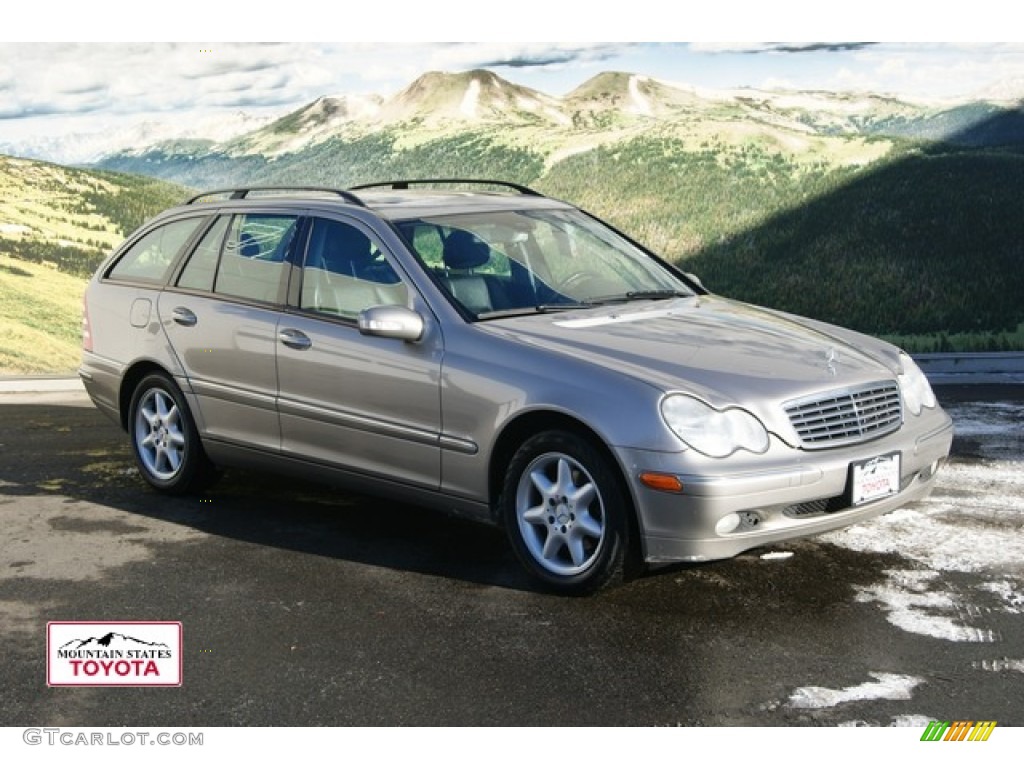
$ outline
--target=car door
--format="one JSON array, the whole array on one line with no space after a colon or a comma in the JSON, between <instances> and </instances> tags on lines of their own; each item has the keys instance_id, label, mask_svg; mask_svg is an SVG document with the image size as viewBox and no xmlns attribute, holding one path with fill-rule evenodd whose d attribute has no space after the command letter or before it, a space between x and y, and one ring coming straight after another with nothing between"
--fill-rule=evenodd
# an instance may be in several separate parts
<instances>
[{"instance_id":1,"label":"car door","mask_svg":"<svg viewBox=\"0 0 1024 768\"><path fill-rule=\"evenodd\" d=\"M279 409L284 453L368 474L431 488L439 487L441 417L439 383L442 348L440 333L414 288L405 281L380 242L368 228L353 220L318 217L311 219L304 258L297 260L300 284L292 290L292 305L282 319L278 333ZM428 320L422 339L412 342L361 335L356 320L361 310L378 305L400 305L419 310Z\"/></svg>"},{"instance_id":2,"label":"car door","mask_svg":"<svg viewBox=\"0 0 1024 768\"><path fill-rule=\"evenodd\" d=\"M286 290L289 250L295 240L299 222L298 216L269 211L220 216L204 235L176 278L175 287L162 293L158 309L170 342L186 373L198 404L198 419L204 438L276 451L280 449L280 427L276 407L277 385L277 328Z\"/></svg>"}]
</instances>

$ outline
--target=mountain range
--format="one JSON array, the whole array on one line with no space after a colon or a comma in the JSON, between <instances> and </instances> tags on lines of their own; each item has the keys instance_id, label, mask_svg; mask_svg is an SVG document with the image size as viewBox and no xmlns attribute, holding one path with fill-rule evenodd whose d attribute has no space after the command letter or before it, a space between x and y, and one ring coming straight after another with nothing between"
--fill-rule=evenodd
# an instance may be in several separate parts
<instances>
[{"instance_id":1,"label":"mountain range","mask_svg":"<svg viewBox=\"0 0 1024 768\"><path fill-rule=\"evenodd\" d=\"M104 158L102 167L164 178L197 188L241 184L317 184L337 187L395 178L495 178L518 182L577 204L611 222L657 252L699 273L712 290L877 334L929 334L937 340L922 342L917 349L948 345L938 334L989 334L966 342L969 347L1000 348L1024 342L1024 274L1018 204L1024 193L1024 101L1004 98L956 104L916 103L881 94L753 90L706 91L634 73L604 72L558 98L509 82L484 69L458 73L427 72L391 98L323 97L269 124L222 142L165 143Z\"/></svg>"},{"instance_id":2,"label":"mountain range","mask_svg":"<svg viewBox=\"0 0 1024 768\"><path fill-rule=\"evenodd\" d=\"M21 261L0 264L0 295L54 276L37 265L55 264L62 273L87 274L106 249L148 215L185 196L181 186L159 185L153 177L196 189L258 184L346 186L383 179L456 177L497 178L525 184L589 210L700 277L717 292L897 339L912 350L1024 348L1024 250L1018 202L1024 197L1024 110L1019 87L969 103L917 103L881 94L753 90L708 91L632 73L605 72L558 98L509 82L487 70L425 74L392 96L328 95L268 122L237 122L204 136L194 124L180 133L153 130L154 142L135 142L103 157L91 170L0 158L0 248ZM40 298L38 323L23 330L26 338L51 326ZM73 343L75 307L71 305L61 338ZM13 365L34 369L39 363L15 356Z\"/></svg>"},{"instance_id":3,"label":"mountain range","mask_svg":"<svg viewBox=\"0 0 1024 768\"><path fill-rule=\"evenodd\" d=\"M170 648L166 643L144 641L121 633L110 632L100 637L91 637L84 639L74 639L61 646L61 650L117 650L134 649L140 646L146 646L162 648Z\"/></svg>"},{"instance_id":4,"label":"mountain range","mask_svg":"<svg viewBox=\"0 0 1024 768\"><path fill-rule=\"evenodd\" d=\"M65 163L96 163L107 157L144 154L157 148L171 155L194 153L263 154L269 156L295 152L333 137L354 137L398 126L452 131L500 126L504 129L543 126L564 135L640 123L749 119L802 133L822 134L907 135L936 141L961 134L963 128L983 113L1018 108L1024 98L1024 81L1007 81L970 101L918 102L880 94L739 89L709 90L632 73L606 72L595 76L564 96L553 96L508 81L485 69L456 73L428 72L394 95L360 94L326 95L288 114L271 116L240 111L205 116L187 115L152 116L137 124L126 123L111 130L60 136L39 136L19 141L0 141L1 153Z\"/></svg>"},{"instance_id":5,"label":"mountain range","mask_svg":"<svg viewBox=\"0 0 1024 768\"><path fill-rule=\"evenodd\" d=\"M638 74L605 71L560 98L510 82L485 69L458 73L427 72L391 98L369 95L325 96L271 122L223 140L192 134L146 144L133 141L132 148L110 153L98 165L119 170L141 170L184 183L202 173L184 171L179 165L212 161L222 173L225 159L238 161L241 177L278 172L328 141L353 142L380 134L395 134L398 149L407 149L443 137L471 133L484 133L503 145L537 152L548 166L566 156L602 143L617 142L653 131L699 145L714 136L735 144L758 140L791 155L843 155L836 162L861 162L875 158L879 152L862 149L850 157L850 141L874 142L881 138L907 138L977 145L1016 143L1024 140L1024 122L1019 111L1024 98L958 103L916 103L882 95L740 89L713 91L672 83ZM972 133L970 127L984 121L988 124L986 135Z\"/></svg>"}]
</instances>

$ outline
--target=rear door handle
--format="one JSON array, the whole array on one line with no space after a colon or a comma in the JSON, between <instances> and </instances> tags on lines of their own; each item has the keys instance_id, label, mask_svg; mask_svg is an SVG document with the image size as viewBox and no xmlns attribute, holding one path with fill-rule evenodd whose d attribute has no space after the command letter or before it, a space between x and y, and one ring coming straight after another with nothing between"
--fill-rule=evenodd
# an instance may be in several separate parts
<instances>
[{"instance_id":1,"label":"rear door handle","mask_svg":"<svg viewBox=\"0 0 1024 768\"><path fill-rule=\"evenodd\" d=\"M174 322L182 326L191 327L197 325L197 317L192 311L185 307L175 307L172 311L172 318Z\"/></svg>"},{"instance_id":2,"label":"rear door handle","mask_svg":"<svg viewBox=\"0 0 1024 768\"><path fill-rule=\"evenodd\" d=\"M293 349L300 350L304 350L309 348L313 345L311 339L301 331L294 329L286 329L279 332L279 340L285 345Z\"/></svg>"}]
</instances>

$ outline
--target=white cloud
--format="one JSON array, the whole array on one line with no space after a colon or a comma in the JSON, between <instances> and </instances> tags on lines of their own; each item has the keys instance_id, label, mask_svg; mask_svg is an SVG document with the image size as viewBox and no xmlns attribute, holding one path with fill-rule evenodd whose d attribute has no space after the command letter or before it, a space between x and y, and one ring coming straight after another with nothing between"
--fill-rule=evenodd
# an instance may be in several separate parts
<instances>
[{"instance_id":1,"label":"white cloud","mask_svg":"<svg viewBox=\"0 0 1024 768\"><path fill-rule=\"evenodd\" d=\"M427 70L456 71L487 66L513 80L558 96L601 71L610 69L634 72L704 88L729 88L747 85L764 88L877 91L907 96L958 96L983 90L1004 97L1024 96L1024 44L881 44L853 50L791 51L798 46L763 43L648 44L583 42L337 43L286 43L111 43L0 44L0 136L8 149L94 130L122 129L143 120L178 121L187 128L198 120L237 110L259 115L280 114L324 95L395 93Z\"/></svg>"},{"instance_id":2,"label":"white cloud","mask_svg":"<svg viewBox=\"0 0 1024 768\"><path fill-rule=\"evenodd\" d=\"M795 47L760 43L695 43L685 48L613 43L474 43L423 43L395 44L345 43L324 45L300 43L260 44L241 43L141 44L0 44L0 115L77 114L92 111L121 114L239 106L299 105L321 95L348 92L394 92L427 69L455 71L488 65L515 76L535 77L542 71L579 70L579 82L605 67L644 66L665 71L642 71L657 76L670 76L682 58L695 63L695 76L721 68L734 73L735 86L759 76L762 87L845 88L894 92L944 89L942 95L951 95L1024 74L1024 45L882 45L847 51L781 52Z\"/></svg>"},{"instance_id":3,"label":"white cloud","mask_svg":"<svg viewBox=\"0 0 1024 768\"><path fill-rule=\"evenodd\" d=\"M530 43L380 44L356 43L323 45L298 43L262 44L247 43L61 44L6 44L0 44L0 57L5 63L0 79L0 114L11 117L47 114L71 114L100 110L113 114L171 111L197 106L224 107L304 103L326 93L396 90L428 69L457 70L483 66L529 69L595 62L627 50L630 45L591 43L565 44Z\"/></svg>"},{"instance_id":4,"label":"white cloud","mask_svg":"<svg viewBox=\"0 0 1024 768\"><path fill-rule=\"evenodd\" d=\"M293 44L273 45L237 44L158 44L147 45L109 44L6 44L0 47L0 54L7 63L5 79L14 85L0 94L0 113L9 116L40 114L72 114L100 109L113 114L169 111L201 105L215 106L286 104L313 97L334 82L334 74L310 47Z\"/></svg>"}]
</instances>

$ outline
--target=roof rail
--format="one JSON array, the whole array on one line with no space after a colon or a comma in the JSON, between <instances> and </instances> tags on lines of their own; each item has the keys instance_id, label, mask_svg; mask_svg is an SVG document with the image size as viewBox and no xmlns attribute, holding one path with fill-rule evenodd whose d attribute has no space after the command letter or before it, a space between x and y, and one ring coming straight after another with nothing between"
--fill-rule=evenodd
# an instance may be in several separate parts
<instances>
[{"instance_id":1,"label":"roof rail","mask_svg":"<svg viewBox=\"0 0 1024 768\"><path fill-rule=\"evenodd\" d=\"M287 192L291 191L328 193L337 195L346 201L362 207L366 207L364 202L356 195L346 190L326 187L312 186L247 186L247 187L210 190L195 196L186 201L184 205L191 205L205 198L217 195L228 195L227 199L232 200L246 199L251 192Z\"/></svg>"},{"instance_id":2,"label":"roof rail","mask_svg":"<svg viewBox=\"0 0 1024 768\"><path fill-rule=\"evenodd\" d=\"M435 179L417 179L377 182L358 185L348 188L352 191L376 188L389 188L395 190L408 190L410 185L432 185L442 184L487 185L498 186L511 189L523 195L543 197L541 193L526 186L511 182L485 179L447 178L437 178Z\"/></svg>"}]
</instances>

